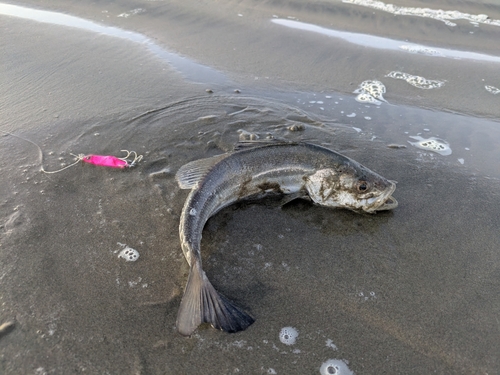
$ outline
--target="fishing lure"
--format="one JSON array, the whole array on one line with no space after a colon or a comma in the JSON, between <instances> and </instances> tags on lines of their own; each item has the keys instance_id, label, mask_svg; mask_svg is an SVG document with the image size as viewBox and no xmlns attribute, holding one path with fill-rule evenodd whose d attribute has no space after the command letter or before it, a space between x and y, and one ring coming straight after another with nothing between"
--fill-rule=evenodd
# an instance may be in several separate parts
<instances>
[{"instance_id":1,"label":"fishing lure","mask_svg":"<svg viewBox=\"0 0 500 375\"><path fill-rule=\"evenodd\" d=\"M81 154L77 155L73 154L69 154L77 158L75 162L58 170L54 171L47 171L43 169L43 164L41 170L45 173L56 173L73 166L82 161L82 162L98 166L102 166L121 169L134 167L143 157L142 155L138 155L135 151L121 150L121 152L125 152L128 154L126 156L121 158L110 155L99 155L89 154L90 155ZM133 158L129 160L132 154Z\"/></svg>"},{"instance_id":2,"label":"fishing lure","mask_svg":"<svg viewBox=\"0 0 500 375\"><path fill-rule=\"evenodd\" d=\"M124 169L125 168L129 168L134 166L141 160L143 156L138 154L134 151L121 150L121 152L125 152L128 154L126 156L121 158L113 156L107 155L106 156L100 155L92 155L94 154L86 155L81 154L77 156L77 161L81 161L85 163L101 166ZM133 159L130 161L128 160L131 155L133 155Z\"/></svg>"}]
</instances>

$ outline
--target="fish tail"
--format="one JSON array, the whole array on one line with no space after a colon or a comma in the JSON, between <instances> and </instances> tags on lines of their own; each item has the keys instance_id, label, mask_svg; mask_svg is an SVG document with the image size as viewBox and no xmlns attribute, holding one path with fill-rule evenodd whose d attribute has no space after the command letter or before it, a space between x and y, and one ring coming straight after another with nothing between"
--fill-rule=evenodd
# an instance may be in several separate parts
<instances>
[{"instance_id":1,"label":"fish tail","mask_svg":"<svg viewBox=\"0 0 500 375\"><path fill-rule=\"evenodd\" d=\"M187 336L191 335L201 323L209 323L215 328L232 333L244 330L252 324L255 320L229 300L217 292L210 282L201 268L199 262L193 262L188 279L185 291L181 303L177 319L177 329L180 334Z\"/></svg>"}]
</instances>

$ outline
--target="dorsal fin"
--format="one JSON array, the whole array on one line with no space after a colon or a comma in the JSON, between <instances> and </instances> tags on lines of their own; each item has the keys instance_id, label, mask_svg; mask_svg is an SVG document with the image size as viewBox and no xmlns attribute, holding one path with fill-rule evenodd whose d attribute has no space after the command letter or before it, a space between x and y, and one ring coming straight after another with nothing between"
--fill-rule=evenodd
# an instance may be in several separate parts
<instances>
[{"instance_id":1,"label":"dorsal fin","mask_svg":"<svg viewBox=\"0 0 500 375\"><path fill-rule=\"evenodd\" d=\"M226 158L230 154L222 154L207 158L193 161L188 163L184 165L177 171L176 175L176 179L181 189L192 189L197 185L199 181L203 179L212 168L215 165L222 160Z\"/></svg>"}]
</instances>

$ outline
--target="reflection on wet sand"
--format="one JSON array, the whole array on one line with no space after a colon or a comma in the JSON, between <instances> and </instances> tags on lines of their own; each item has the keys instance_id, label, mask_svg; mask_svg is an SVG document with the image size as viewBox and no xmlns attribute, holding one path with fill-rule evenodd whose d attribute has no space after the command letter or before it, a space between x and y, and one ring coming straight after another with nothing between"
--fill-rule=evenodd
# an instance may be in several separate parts
<instances>
[{"instance_id":1,"label":"reflection on wet sand","mask_svg":"<svg viewBox=\"0 0 500 375\"><path fill-rule=\"evenodd\" d=\"M342 31L326 28L315 25L292 20L282 19L272 19L272 23L292 28L321 34L336 38L342 39L351 43L366 47L378 49L385 49L397 51L406 51L412 53L421 53L428 56L435 57L445 57L457 59L467 59L492 62L496 63L500 62L500 57L480 53L456 50L411 44L401 41L364 34ZM429 52L422 53L425 51L433 51Z\"/></svg>"},{"instance_id":2,"label":"reflection on wet sand","mask_svg":"<svg viewBox=\"0 0 500 375\"><path fill-rule=\"evenodd\" d=\"M83 30L107 36L114 37L141 44L157 57L166 61L183 74L187 79L197 82L208 82L220 84L228 83L227 77L222 73L171 52L153 42L150 38L138 33L121 29L116 27L107 26L77 17L56 12L32 9L20 6L0 3L0 15L10 16L33 21Z\"/></svg>"}]
</instances>

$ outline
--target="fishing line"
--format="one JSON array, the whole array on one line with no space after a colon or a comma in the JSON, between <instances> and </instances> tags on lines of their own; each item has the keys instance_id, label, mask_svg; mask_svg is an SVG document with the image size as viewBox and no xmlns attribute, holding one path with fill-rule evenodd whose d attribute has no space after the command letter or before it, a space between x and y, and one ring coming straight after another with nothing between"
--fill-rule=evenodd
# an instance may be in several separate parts
<instances>
[{"instance_id":1,"label":"fishing line","mask_svg":"<svg viewBox=\"0 0 500 375\"><path fill-rule=\"evenodd\" d=\"M121 158L110 155L105 155L107 156L88 154L90 155L80 154L77 155L70 153L70 155L76 158L75 162L60 169L53 171L48 171L43 168L43 152L40 146L35 142L23 137L6 131L0 130L3 133L20 139L30 143L38 148L41 164L40 169L43 173L50 174L58 173L76 165L81 161L87 163L95 165L116 168L121 168L132 167L142 160L143 156L138 154L134 151L122 150L120 151L127 153L126 156ZM128 159L132 156L133 158L130 162Z\"/></svg>"}]
</instances>

